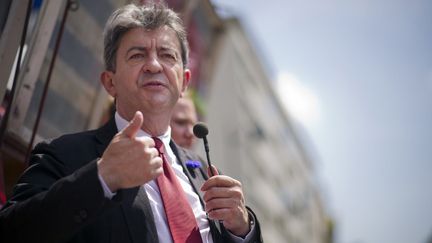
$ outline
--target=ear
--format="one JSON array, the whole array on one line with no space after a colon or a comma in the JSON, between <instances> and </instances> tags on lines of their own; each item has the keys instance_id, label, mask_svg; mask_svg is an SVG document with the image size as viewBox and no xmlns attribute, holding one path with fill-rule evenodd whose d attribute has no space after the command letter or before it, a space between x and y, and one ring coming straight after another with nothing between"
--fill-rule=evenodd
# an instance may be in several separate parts
<instances>
[{"instance_id":1,"label":"ear","mask_svg":"<svg viewBox=\"0 0 432 243\"><path fill-rule=\"evenodd\" d=\"M189 69L185 69L184 72L184 77L182 86L181 93L180 97L183 97L186 90L190 82L191 78L191 71Z\"/></svg>"},{"instance_id":2,"label":"ear","mask_svg":"<svg viewBox=\"0 0 432 243\"><path fill-rule=\"evenodd\" d=\"M111 71L106 70L102 72L100 76L100 81L104 87L107 92L113 97L116 98L116 93L115 86L113 82L113 77L114 73Z\"/></svg>"}]
</instances>

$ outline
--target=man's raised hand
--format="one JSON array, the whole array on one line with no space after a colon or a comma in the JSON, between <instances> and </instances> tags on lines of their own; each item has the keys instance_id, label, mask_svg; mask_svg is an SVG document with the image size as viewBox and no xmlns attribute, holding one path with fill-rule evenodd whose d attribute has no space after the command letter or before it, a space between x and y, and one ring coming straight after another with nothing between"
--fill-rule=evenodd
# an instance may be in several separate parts
<instances>
[{"instance_id":1,"label":"man's raised hand","mask_svg":"<svg viewBox=\"0 0 432 243\"><path fill-rule=\"evenodd\" d=\"M119 189L130 188L142 185L154 179L158 176L163 173L162 160L158 155L158 152L154 145L153 139L146 137L136 137L137 134L141 127L143 120L143 116L141 112L137 111L133 118L125 128L114 136L98 163L98 172L113 193Z\"/></svg>"}]
</instances>

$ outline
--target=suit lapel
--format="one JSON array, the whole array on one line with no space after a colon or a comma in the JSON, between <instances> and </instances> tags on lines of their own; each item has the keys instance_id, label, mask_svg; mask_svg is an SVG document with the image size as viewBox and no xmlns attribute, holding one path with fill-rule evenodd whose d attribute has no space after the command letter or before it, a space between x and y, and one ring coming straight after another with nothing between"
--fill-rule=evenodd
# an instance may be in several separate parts
<instances>
[{"instance_id":1,"label":"suit lapel","mask_svg":"<svg viewBox=\"0 0 432 243\"><path fill-rule=\"evenodd\" d=\"M193 158L187 155L183 149L180 149L171 139L170 146L172 150L176 156L178 161L181 165L185 174L186 174L189 179L194 190L199 196L200 202L204 208L203 193L200 189L202 185L206 180L207 178L203 173L202 167L196 168L188 168L186 164L185 163Z\"/></svg>"},{"instance_id":2,"label":"suit lapel","mask_svg":"<svg viewBox=\"0 0 432 243\"><path fill-rule=\"evenodd\" d=\"M96 151L98 155L98 157L101 157L106 148L112 139L118 131L117 128L114 117L112 117L105 125L98 129L97 129L95 134L97 142L96 147Z\"/></svg>"},{"instance_id":3,"label":"suit lapel","mask_svg":"<svg viewBox=\"0 0 432 243\"><path fill-rule=\"evenodd\" d=\"M122 208L132 240L132 242L136 243L145 242L158 242L157 232L154 220L154 218L149 201L148 197L144 188L141 186L134 188L130 189L122 190L123 196L122 204Z\"/></svg>"}]
</instances>

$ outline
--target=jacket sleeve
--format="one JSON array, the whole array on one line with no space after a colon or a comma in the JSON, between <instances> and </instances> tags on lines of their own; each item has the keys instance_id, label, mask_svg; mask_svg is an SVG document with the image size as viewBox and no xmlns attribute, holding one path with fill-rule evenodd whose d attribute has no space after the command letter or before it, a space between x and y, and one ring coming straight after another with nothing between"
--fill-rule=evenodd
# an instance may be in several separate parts
<instances>
[{"instance_id":1,"label":"jacket sleeve","mask_svg":"<svg viewBox=\"0 0 432 243\"><path fill-rule=\"evenodd\" d=\"M98 178L96 159L83 163L81 167L75 170L67 167L55 152L53 146L43 142L36 147L30 160L30 166L22 175L14 189L13 195L0 212L0 242L65 242L86 225L116 203L104 197L103 191Z\"/></svg>"}]
</instances>

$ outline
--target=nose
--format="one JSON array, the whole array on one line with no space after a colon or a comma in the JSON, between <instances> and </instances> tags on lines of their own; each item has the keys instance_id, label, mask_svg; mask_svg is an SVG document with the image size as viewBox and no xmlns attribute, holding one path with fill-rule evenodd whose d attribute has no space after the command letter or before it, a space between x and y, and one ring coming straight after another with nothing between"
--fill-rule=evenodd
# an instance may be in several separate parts
<instances>
[{"instance_id":1,"label":"nose","mask_svg":"<svg viewBox=\"0 0 432 243\"><path fill-rule=\"evenodd\" d=\"M157 55L150 55L143 66L144 73L145 72L154 73L158 73L162 71L163 68L161 64L158 59Z\"/></svg>"}]
</instances>

